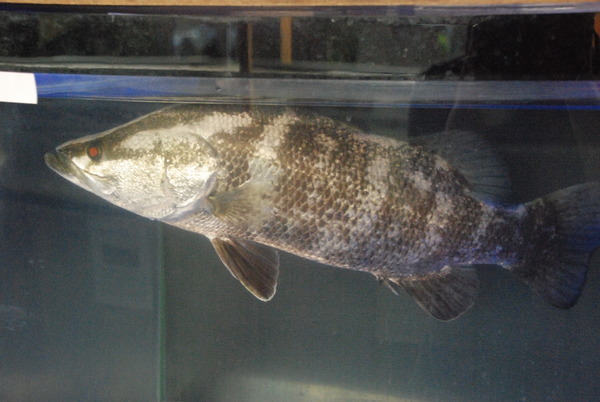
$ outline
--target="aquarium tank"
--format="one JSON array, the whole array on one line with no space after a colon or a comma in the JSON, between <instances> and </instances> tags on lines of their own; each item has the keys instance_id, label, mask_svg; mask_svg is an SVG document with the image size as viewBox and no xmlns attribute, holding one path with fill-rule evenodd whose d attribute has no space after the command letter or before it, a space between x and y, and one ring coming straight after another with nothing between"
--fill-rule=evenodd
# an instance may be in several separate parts
<instances>
[{"instance_id":1,"label":"aquarium tank","mask_svg":"<svg viewBox=\"0 0 600 402\"><path fill-rule=\"evenodd\" d=\"M0 399L7 401L338 401L595 400L599 394L600 346L600 254L591 252L599 244L597 183L600 179L600 5L594 2L555 6L234 8L0 5ZM250 224L275 211L272 197L294 201L340 182L364 160L371 175L386 179L336 190L333 202L352 199L368 186L381 194L368 202L380 202L394 182L377 168L390 169L392 155L360 158L365 149L388 149L408 143L415 164L397 188L416 187L412 195L438 188L436 206L449 213L430 230L470 223L469 235L486 226L481 208L502 214L504 232L484 234L486 258L471 246L460 250L462 258L446 254L428 265L394 264L369 274L355 267L394 253L395 246L380 247L364 208L349 228L333 207L319 215L319 223L304 229L305 237L324 244L317 251L291 236L270 242L283 252L240 239L233 242L177 222L200 207L250 235ZM276 115L261 155L288 176L264 174L261 184L221 195L211 170L167 170L151 178L150 165L118 165L122 176L142 178L137 199L121 194L121 180L102 181L100 173L82 173L132 134L161 133L160 147L118 158L146 157L185 137L177 127L204 123L215 136L265 133L265 123L252 113L263 110ZM513 267L523 251L533 260L566 259L576 269L563 302L536 282L543 275ZM197 145L214 165L243 170L266 166L234 157L213 162L226 148L248 153L246 138L233 136L226 143ZM406 253L435 251L447 244L462 244L454 231L444 238L419 237L418 226L409 238L395 234ZM410 280L424 271L442 288L448 271L430 270L441 260L453 265L450 295L439 300ZM470 190L472 177L500 177L502 197L486 197ZM565 228L575 237L563 236L577 255L564 251L560 242L543 242L546 231ZM307 138L321 138L311 148L285 158L278 153L281 142L308 145ZM266 279L243 272L247 259L279 271ZM375 251L362 254L340 234L356 231ZM429 198L414 197L406 205L433 214ZM119 128L125 134L112 142L89 136ZM201 119L204 110L221 110L218 128ZM553 221L521 229L525 214ZM199 180L191 195L175 190L192 177ZM514 255L505 250L505 240L520 232ZM181 147L160 161L180 160L190 151ZM155 197L168 212L140 208ZM292 187L276 184L287 176L300 177ZM174 110L187 110L185 118L169 123ZM533 213L549 206L555 209L546 219ZM341 176L317 175L325 164ZM155 111L157 117L122 126ZM351 254L354 265L336 268ZM55 149L67 142L71 155ZM138 150L146 145L131 137Z\"/></svg>"}]
</instances>

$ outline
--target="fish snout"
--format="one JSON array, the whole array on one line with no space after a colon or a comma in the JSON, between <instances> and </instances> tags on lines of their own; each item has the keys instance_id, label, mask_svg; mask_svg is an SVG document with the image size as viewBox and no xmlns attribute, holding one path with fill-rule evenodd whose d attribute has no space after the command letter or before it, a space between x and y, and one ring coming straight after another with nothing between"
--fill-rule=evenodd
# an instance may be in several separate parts
<instances>
[{"instance_id":1,"label":"fish snout","mask_svg":"<svg viewBox=\"0 0 600 402\"><path fill-rule=\"evenodd\" d=\"M61 153L57 151L58 152L49 152L44 155L44 158L46 165L57 173L61 175L73 175L73 169L71 163L66 156Z\"/></svg>"}]
</instances>

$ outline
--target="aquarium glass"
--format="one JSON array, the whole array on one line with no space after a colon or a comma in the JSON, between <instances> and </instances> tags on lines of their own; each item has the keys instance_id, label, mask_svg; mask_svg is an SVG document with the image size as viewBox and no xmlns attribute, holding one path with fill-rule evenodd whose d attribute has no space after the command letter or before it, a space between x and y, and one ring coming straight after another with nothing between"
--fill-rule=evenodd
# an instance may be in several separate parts
<instances>
[{"instance_id":1,"label":"aquarium glass","mask_svg":"<svg viewBox=\"0 0 600 402\"><path fill-rule=\"evenodd\" d=\"M510 184L504 198L485 201L499 208L517 209L523 204L574 185L600 180L600 67L598 26L595 5L583 4L579 7L435 8L405 7L282 9L222 8L147 8L0 6L0 89L3 99L9 86L4 71L35 79L36 104L0 101L0 400L67 400L274 401L593 400L600 391L595 375L600 369L599 341L600 255L592 254L587 280L578 303L570 309L553 308L508 270L492 265L476 266L481 286L474 306L457 319L446 323L430 317L405 291L397 295L367 272L336 268L281 251L277 293L268 303L256 299L229 273L206 237L122 210L59 176L47 167L43 156L67 141L108 130L175 104L234 105L250 110L261 107L289 108L307 116L322 116L361 132L419 144L436 144L449 132L466 131L502 163Z\"/></svg>"}]
</instances>

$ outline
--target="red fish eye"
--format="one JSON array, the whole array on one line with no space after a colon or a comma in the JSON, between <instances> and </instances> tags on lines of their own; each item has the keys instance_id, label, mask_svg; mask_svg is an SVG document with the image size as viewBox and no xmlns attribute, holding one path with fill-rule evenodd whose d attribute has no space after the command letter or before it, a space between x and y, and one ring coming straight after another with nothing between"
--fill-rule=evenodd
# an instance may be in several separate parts
<instances>
[{"instance_id":1,"label":"red fish eye","mask_svg":"<svg viewBox=\"0 0 600 402\"><path fill-rule=\"evenodd\" d=\"M95 161L99 160L101 157L101 149L96 145L89 145L87 149L87 154L89 158Z\"/></svg>"}]
</instances>

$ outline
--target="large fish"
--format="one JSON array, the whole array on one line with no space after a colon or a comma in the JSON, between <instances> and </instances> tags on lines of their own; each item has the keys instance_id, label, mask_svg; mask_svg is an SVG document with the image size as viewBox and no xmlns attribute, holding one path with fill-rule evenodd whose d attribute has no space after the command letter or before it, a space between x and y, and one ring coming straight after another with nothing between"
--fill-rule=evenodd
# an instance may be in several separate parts
<instances>
[{"instance_id":1,"label":"large fish","mask_svg":"<svg viewBox=\"0 0 600 402\"><path fill-rule=\"evenodd\" d=\"M500 165L472 134L448 131L427 147L367 134L334 120L283 108L261 107L184 105L164 109L108 131L67 142L45 156L48 166L65 178L116 205L137 214L207 236L232 275L260 300L269 300L275 293L279 266L278 249L333 266L369 272L395 292L405 289L428 313L441 320L452 320L473 305L480 284L473 264L497 264L509 270L558 308L568 308L575 304L584 283L592 252L600 243L600 183L594 182L575 186L522 205L506 206L494 201L498 189L505 185Z\"/></svg>"}]
</instances>

